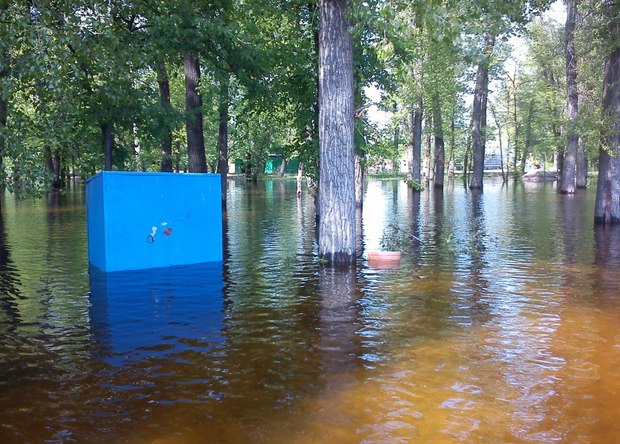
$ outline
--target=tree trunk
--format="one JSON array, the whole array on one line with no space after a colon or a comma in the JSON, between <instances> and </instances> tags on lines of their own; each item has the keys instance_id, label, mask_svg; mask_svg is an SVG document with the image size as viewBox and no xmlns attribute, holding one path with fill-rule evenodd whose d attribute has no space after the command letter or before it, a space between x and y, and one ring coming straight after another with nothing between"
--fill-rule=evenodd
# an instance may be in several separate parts
<instances>
[{"instance_id":1,"label":"tree trunk","mask_svg":"<svg viewBox=\"0 0 620 444\"><path fill-rule=\"evenodd\" d=\"M423 174L426 178L426 182L434 180L433 157L433 147L432 143L430 130L432 127L432 121L430 116L426 120L426 127L429 129L426 133L426 140L424 154L424 163L423 161L424 168L424 172Z\"/></svg>"},{"instance_id":2,"label":"tree trunk","mask_svg":"<svg viewBox=\"0 0 620 444\"><path fill-rule=\"evenodd\" d=\"M185 87L186 93L186 126L188 150L188 171L200 173L207 172L203 130L202 98L198 90L200 82L200 69L199 60L193 52L189 51L184 54Z\"/></svg>"},{"instance_id":3,"label":"tree trunk","mask_svg":"<svg viewBox=\"0 0 620 444\"><path fill-rule=\"evenodd\" d=\"M104 154L104 170L112 170L113 164L112 165L113 142L112 127L114 125L110 122L105 122L101 124L101 128L103 140Z\"/></svg>"},{"instance_id":4,"label":"tree trunk","mask_svg":"<svg viewBox=\"0 0 620 444\"><path fill-rule=\"evenodd\" d=\"M456 112L454 103L453 102L452 110L450 128L450 144L449 159L448 178L454 178L455 166L454 152L455 144L455 116Z\"/></svg>"},{"instance_id":5,"label":"tree trunk","mask_svg":"<svg viewBox=\"0 0 620 444\"><path fill-rule=\"evenodd\" d=\"M319 256L329 264L335 266L351 265L355 259L355 223L354 116L352 41L348 29L346 0L322 0L320 4L319 81L319 146L320 150L319 217Z\"/></svg>"},{"instance_id":6,"label":"tree trunk","mask_svg":"<svg viewBox=\"0 0 620 444\"><path fill-rule=\"evenodd\" d=\"M527 158L529 154L532 143L532 122L534 111L534 102L531 100L528 105L528 109L526 119L525 126L524 147L521 159L520 171L521 175L525 173L525 169Z\"/></svg>"},{"instance_id":7,"label":"tree trunk","mask_svg":"<svg viewBox=\"0 0 620 444\"><path fill-rule=\"evenodd\" d=\"M229 73L222 73L220 76L220 91L218 108L219 112L218 150L218 171L221 176L221 182L222 204L225 209L226 205L227 187L228 163L228 131L229 109Z\"/></svg>"},{"instance_id":8,"label":"tree trunk","mask_svg":"<svg viewBox=\"0 0 620 444\"><path fill-rule=\"evenodd\" d=\"M166 122L168 121L169 116L168 116L172 109L170 98L170 87L168 75L164 64L161 63L156 66L158 83L160 95L160 104L166 117L165 118ZM160 169L163 172L173 172L172 159L172 132L169 126L166 124L161 139L161 153L162 155Z\"/></svg>"},{"instance_id":9,"label":"tree trunk","mask_svg":"<svg viewBox=\"0 0 620 444\"><path fill-rule=\"evenodd\" d=\"M408 117L408 122L409 138L407 147L408 169L409 178L418 184L421 184L421 157L422 135L422 108L423 104L421 98L418 103L413 105Z\"/></svg>"},{"instance_id":10,"label":"tree trunk","mask_svg":"<svg viewBox=\"0 0 620 444\"><path fill-rule=\"evenodd\" d=\"M483 185L484 164L485 152L485 143L484 136L486 120L486 97L488 93L488 68L495 41L495 35L489 32L485 38L485 45L483 54L483 58L478 66L474 94L472 114L472 139L473 173L469 187L472 189L482 189Z\"/></svg>"},{"instance_id":11,"label":"tree trunk","mask_svg":"<svg viewBox=\"0 0 620 444\"><path fill-rule=\"evenodd\" d=\"M498 118L493 106L491 106L491 113L493 117L495 123L498 130L498 142L500 154L500 158L501 174L503 182L504 184L507 180L506 172L504 166L503 143L502 134L502 127L501 123Z\"/></svg>"},{"instance_id":12,"label":"tree trunk","mask_svg":"<svg viewBox=\"0 0 620 444\"><path fill-rule=\"evenodd\" d=\"M394 127L393 139L394 151L393 164L393 168L396 173L401 173L401 167L399 159L400 126L398 123ZM395 102L393 105L392 112L395 117L398 111L397 103Z\"/></svg>"},{"instance_id":13,"label":"tree trunk","mask_svg":"<svg viewBox=\"0 0 620 444\"><path fill-rule=\"evenodd\" d=\"M44 150L46 171L51 179L52 188L56 190L61 189L63 184L61 175L62 175L60 152L56 147L53 151L49 145L45 145Z\"/></svg>"},{"instance_id":14,"label":"tree trunk","mask_svg":"<svg viewBox=\"0 0 620 444\"><path fill-rule=\"evenodd\" d=\"M585 145L581 143L581 140L579 140L578 145L576 163L576 185L578 189L583 189L587 188L587 163Z\"/></svg>"},{"instance_id":15,"label":"tree trunk","mask_svg":"<svg viewBox=\"0 0 620 444\"><path fill-rule=\"evenodd\" d=\"M363 203L364 177L364 173L362 165L362 159L363 153L355 149L354 157L355 165L355 204L356 208L361 208Z\"/></svg>"},{"instance_id":16,"label":"tree trunk","mask_svg":"<svg viewBox=\"0 0 620 444\"><path fill-rule=\"evenodd\" d=\"M0 99L0 189L3 184L3 154L6 147L6 138L5 134L8 115L8 110L7 103L2 96Z\"/></svg>"},{"instance_id":17,"label":"tree trunk","mask_svg":"<svg viewBox=\"0 0 620 444\"><path fill-rule=\"evenodd\" d=\"M578 102L577 69L577 64L573 39L576 19L576 0L567 0L567 14L565 30L566 83L567 87L567 106L569 123L568 126L568 136L562 172L561 193L566 194L573 194L575 190L576 168L577 154L579 142L579 136L577 132Z\"/></svg>"},{"instance_id":18,"label":"tree trunk","mask_svg":"<svg viewBox=\"0 0 620 444\"><path fill-rule=\"evenodd\" d=\"M303 189L303 184L302 184L304 173L304 169L303 162L300 161L298 165L298 170L296 180L296 193L298 198L302 197Z\"/></svg>"},{"instance_id":19,"label":"tree trunk","mask_svg":"<svg viewBox=\"0 0 620 444\"><path fill-rule=\"evenodd\" d=\"M435 147L434 164L435 175L434 188L443 188L444 182L445 154L444 140L443 127L443 123L441 111L441 105L438 94L433 94L433 122Z\"/></svg>"},{"instance_id":20,"label":"tree trunk","mask_svg":"<svg viewBox=\"0 0 620 444\"><path fill-rule=\"evenodd\" d=\"M602 140L600 151L597 192L595 206L595 222L602 224L620 224L620 47L616 47L607 59L605 69L603 100L603 109L610 122L610 134ZM620 22L612 25L611 37L615 37L616 46L620 40Z\"/></svg>"}]
</instances>

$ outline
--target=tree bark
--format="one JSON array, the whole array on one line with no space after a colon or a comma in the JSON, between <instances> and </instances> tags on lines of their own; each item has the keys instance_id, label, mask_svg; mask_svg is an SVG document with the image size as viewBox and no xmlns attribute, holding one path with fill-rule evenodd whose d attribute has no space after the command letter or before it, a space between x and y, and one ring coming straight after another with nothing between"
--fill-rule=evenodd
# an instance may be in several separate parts
<instances>
[{"instance_id":1,"label":"tree bark","mask_svg":"<svg viewBox=\"0 0 620 444\"><path fill-rule=\"evenodd\" d=\"M426 134L426 140L424 152L424 160L423 162L424 170L423 174L426 178L426 182L434 180L434 163L433 161L434 157L432 140L430 130L432 127L432 118L428 117L426 120L426 126L429 130Z\"/></svg>"},{"instance_id":2,"label":"tree bark","mask_svg":"<svg viewBox=\"0 0 620 444\"><path fill-rule=\"evenodd\" d=\"M482 59L478 66L474 94L472 114L472 144L473 168L472 177L469 186L472 189L482 189L483 185L485 146L486 106L488 90L488 68L495 41L495 34L488 32L485 38L485 45Z\"/></svg>"},{"instance_id":3,"label":"tree bark","mask_svg":"<svg viewBox=\"0 0 620 444\"><path fill-rule=\"evenodd\" d=\"M63 188L62 171L62 166L60 152L58 148L52 150L49 145L45 145L44 149L46 169L48 173L52 180L52 189L59 190Z\"/></svg>"},{"instance_id":4,"label":"tree bark","mask_svg":"<svg viewBox=\"0 0 620 444\"><path fill-rule=\"evenodd\" d=\"M3 154L6 147L6 139L5 134L8 115L8 110L7 103L2 96L0 98L0 187L2 187L3 171Z\"/></svg>"},{"instance_id":5,"label":"tree bark","mask_svg":"<svg viewBox=\"0 0 620 444\"><path fill-rule=\"evenodd\" d=\"M604 82L603 103L604 112L610 123L608 136L602 139L600 151L597 190L595 206L595 223L608 225L620 224L620 47L616 47L606 61ZM612 27L611 37L615 36L615 42L620 41L620 23L616 22Z\"/></svg>"},{"instance_id":6,"label":"tree bark","mask_svg":"<svg viewBox=\"0 0 620 444\"><path fill-rule=\"evenodd\" d=\"M205 151L203 129L202 98L198 90L200 82L200 67L198 58L193 52L189 51L184 54L185 89L186 91L186 127L188 150L188 171L199 173L207 172L206 158Z\"/></svg>"},{"instance_id":7,"label":"tree bark","mask_svg":"<svg viewBox=\"0 0 620 444\"><path fill-rule=\"evenodd\" d=\"M418 103L414 104L409 112L407 125L409 133L409 138L407 146L408 170L409 178L421 186L421 158L422 136L422 120L423 116L422 109L423 105L421 97Z\"/></svg>"},{"instance_id":8,"label":"tree bark","mask_svg":"<svg viewBox=\"0 0 620 444\"><path fill-rule=\"evenodd\" d=\"M434 140L435 145L434 164L435 175L434 186L436 188L443 188L444 182L445 156L444 136L443 129L443 123L440 100L438 94L433 94L433 118Z\"/></svg>"},{"instance_id":9,"label":"tree bark","mask_svg":"<svg viewBox=\"0 0 620 444\"><path fill-rule=\"evenodd\" d=\"M165 119L168 120L168 115L172 109L170 98L170 87L168 75L164 64L162 62L156 66L158 83L160 95L160 104L163 110L166 115ZM173 172L172 159L172 132L166 122L164 131L161 137L161 152L162 156L160 168L162 172Z\"/></svg>"},{"instance_id":10,"label":"tree bark","mask_svg":"<svg viewBox=\"0 0 620 444\"><path fill-rule=\"evenodd\" d=\"M561 193L566 194L573 194L575 191L577 152L579 143L579 136L577 133L578 101L577 76L577 64L573 39L576 19L576 4L577 0L567 0L567 16L565 30L566 83L567 87L567 106L569 123L568 128L568 135L563 168L562 167Z\"/></svg>"},{"instance_id":11,"label":"tree bark","mask_svg":"<svg viewBox=\"0 0 620 444\"><path fill-rule=\"evenodd\" d=\"M355 169L355 204L356 208L361 208L363 203L364 177L364 172L362 164L362 159L363 153L355 149L354 157Z\"/></svg>"},{"instance_id":12,"label":"tree bark","mask_svg":"<svg viewBox=\"0 0 620 444\"><path fill-rule=\"evenodd\" d=\"M355 188L354 165L354 105L352 43L348 29L346 0L322 0L320 4L319 57L319 140L320 162L319 205L319 256L331 266L343 266L353 264L355 259Z\"/></svg>"},{"instance_id":13,"label":"tree bark","mask_svg":"<svg viewBox=\"0 0 620 444\"><path fill-rule=\"evenodd\" d=\"M220 78L220 91L218 108L219 112L218 150L218 171L221 176L221 182L222 204L225 209L226 204L227 188L228 162L228 131L229 109L229 77L228 73L221 73Z\"/></svg>"},{"instance_id":14,"label":"tree bark","mask_svg":"<svg viewBox=\"0 0 620 444\"><path fill-rule=\"evenodd\" d=\"M585 145L579 139L577 151L576 166L576 183L577 189L583 189L587 188L587 162Z\"/></svg>"},{"instance_id":15,"label":"tree bark","mask_svg":"<svg viewBox=\"0 0 620 444\"><path fill-rule=\"evenodd\" d=\"M530 100L528 107L525 124L524 147L523 152L521 158L520 173L523 174L525 173L526 162L529 154L532 143L533 134L532 133L532 123L534 112L534 104L533 100Z\"/></svg>"},{"instance_id":16,"label":"tree bark","mask_svg":"<svg viewBox=\"0 0 620 444\"><path fill-rule=\"evenodd\" d=\"M113 139L112 128L113 124L109 121L101 124L101 128L103 140L104 154L104 169L110 171L113 167L112 159L113 147Z\"/></svg>"}]
</instances>

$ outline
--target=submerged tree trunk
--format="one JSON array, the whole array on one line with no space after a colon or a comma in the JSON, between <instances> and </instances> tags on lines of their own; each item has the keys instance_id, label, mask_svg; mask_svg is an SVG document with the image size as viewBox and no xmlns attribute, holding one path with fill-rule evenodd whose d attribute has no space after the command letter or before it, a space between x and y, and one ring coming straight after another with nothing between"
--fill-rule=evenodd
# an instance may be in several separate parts
<instances>
[{"instance_id":1,"label":"submerged tree trunk","mask_svg":"<svg viewBox=\"0 0 620 444\"><path fill-rule=\"evenodd\" d=\"M101 128L103 141L104 155L104 169L110 171L113 167L112 159L113 147L113 139L112 128L113 124L108 121L101 124Z\"/></svg>"},{"instance_id":2,"label":"submerged tree trunk","mask_svg":"<svg viewBox=\"0 0 620 444\"><path fill-rule=\"evenodd\" d=\"M226 207L227 186L228 164L228 140L229 100L229 77L228 73L222 73L220 77L220 91L218 108L219 114L218 149L218 170L221 180L222 206Z\"/></svg>"},{"instance_id":3,"label":"submerged tree trunk","mask_svg":"<svg viewBox=\"0 0 620 444\"><path fill-rule=\"evenodd\" d=\"M608 136L602 139L600 153L597 192L595 206L595 222L602 224L620 224L620 43L620 22L617 21L611 25L611 35L616 43L616 47L610 54L606 62L604 82L603 105L604 112L611 123Z\"/></svg>"},{"instance_id":4,"label":"submerged tree trunk","mask_svg":"<svg viewBox=\"0 0 620 444\"><path fill-rule=\"evenodd\" d=\"M422 99L420 99L418 103L412 106L412 108L409 113L407 125L409 133L409 137L407 146L408 168L408 173L409 179L413 180L416 184L421 184L421 157L422 135Z\"/></svg>"},{"instance_id":5,"label":"submerged tree trunk","mask_svg":"<svg viewBox=\"0 0 620 444\"><path fill-rule=\"evenodd\" d=\"M353 66L352 43L348 28L346 0L322 0L320 4L319 83L319 139L320 157L319 210L319 256L332 266L351 265L355 259L355 225L354 116Z\"/></svg>"},{"instance_id":6,"label":"submerged tree trunk","mask_svg":"<svg viewBox=\"0 0 620 444\"><path fill-rule=\"evenodd\" d=\"M193 52L189 51L184 54L185 89L186 105L186 127L188 150L188 171L200 173L207 172L203 130L202 98L198 90L200 82L200 69L199 60Z\"/></svg>"},{"instance_id":7,"label":"submerged tree trunk","mask_svg":"<svg viewBox=\"0 0 620 444\"><path fill-rule=\"evenodd\" d=\"M169 79L164 64L162 63L156 66L158 83L160 96L160 104L165 115L165 121L168 122L169 114L172 109L170 98L170 88ZM169 125L166 123L165 127L161 136L161 156L162 154L160 169L163 172L173 172L172 159L172 132Z\"/></svg>"},{"instance_id":8,"label":"submerged tree trunk","mask_svg":"<svg viewBox=\"0 0 620 444\"><path fill-rule=\"evenodd\" d=\"M567 0L567 14L565 32L566 81L567 89L567 106L569 123L568 128L568 135L563 167L562 170L561 193L566 194L573 194L575 191L577 154L579 142L579 136L577 132L578 102L577 69L577 64L573 39L576 19L576 4L577 0Z\"/></svg>"},{"instance_id":9,"label":"submerged tree trunk","mask_svg":"<svg viewBox=\"0 0 620 444\"><path fill-rule=\"evenodd\" d=\"M488 71L491 55L495 41L495 34L488 32L485 38L485 45L482 59L478 66L474 94L472 114L472 138L473 172L469 187L472 189L481 189L483 186L483 181L485 150L485 140L486 108L488 89Z\"/></svg>"},{"instance_id":10,"label":"submerged tree trunk","mask_svg":"<svg viewBox=\"0 0 620 444\"><path fill-rule=\"evenodd\" d=\"M444 182L445 154L443 123L441 111L441 104L439 100L438 94L433 94L433 122L435 147L434 164L435 175L434 188L443 188Z\"/></svg>"}]
</instances>

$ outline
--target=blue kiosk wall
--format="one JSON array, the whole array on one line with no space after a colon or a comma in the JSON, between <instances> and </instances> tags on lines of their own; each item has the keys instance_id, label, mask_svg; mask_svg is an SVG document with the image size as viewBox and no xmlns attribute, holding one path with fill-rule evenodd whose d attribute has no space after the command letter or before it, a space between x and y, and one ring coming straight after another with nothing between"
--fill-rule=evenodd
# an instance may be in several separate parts
<instances>
[{"instance_id":1,"label":"blue kiosk wall","mask_svg":"<svg viewBox=\"0 0 620 444\"><path fill-rule=\"evenodd\" d=\"M119 172L106 171L89 178L86 183L87 223L89 258L90 264L106 272L126 270L134 270L211 262L221 262L223 258L222 233L221 185L219 174L198 174Z\"/></svg>"}]
</instances>

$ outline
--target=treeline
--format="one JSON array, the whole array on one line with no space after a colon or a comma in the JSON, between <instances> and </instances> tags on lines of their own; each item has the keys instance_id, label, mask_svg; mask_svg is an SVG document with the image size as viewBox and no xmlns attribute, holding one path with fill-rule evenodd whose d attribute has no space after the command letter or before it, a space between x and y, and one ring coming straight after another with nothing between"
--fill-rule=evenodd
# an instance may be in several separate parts
<instances>
[{"instance_id":1,"label":"treeline","mask_svg":"<svg viewBox=\"0 0 620 444\"><path fill-rule=\"evenodd\" d=\"M268 152L300 158L306 175L315 176L318 170L318 88L319 6L316 0L219 0L37 1L9 2L0 0L0 143L1 183L18 192L42 191L61 186L71 175L88 176L101 169L227 172L228 158L240 158L259 172ZM585 184L585 172L613 149L618 119L609 116L618 95L611 78L604 103L604 65L613 66L619 44L618 4L612 0L568 0L569 19L565 25L537 18L551 3L547 0L500 2L488 0L430 0L422 2L369 0L348 2L348 18L353 50L356 165L361 169L381 159L395 160L406 154L409 181L420 188L427 179L439 188L458 164L470 175L469 187L482 188L486 142L491 139L499 141L505 178L523 173L528 158L575 174L562 182L565 193ZM388 127L374 128L367 120L368 100L363 91L372 84L384 91L381 106L393 116ZM524 64L510 64L509 37L518 33L526 37L529 51Z\"/></svg>"}]
</instances>

